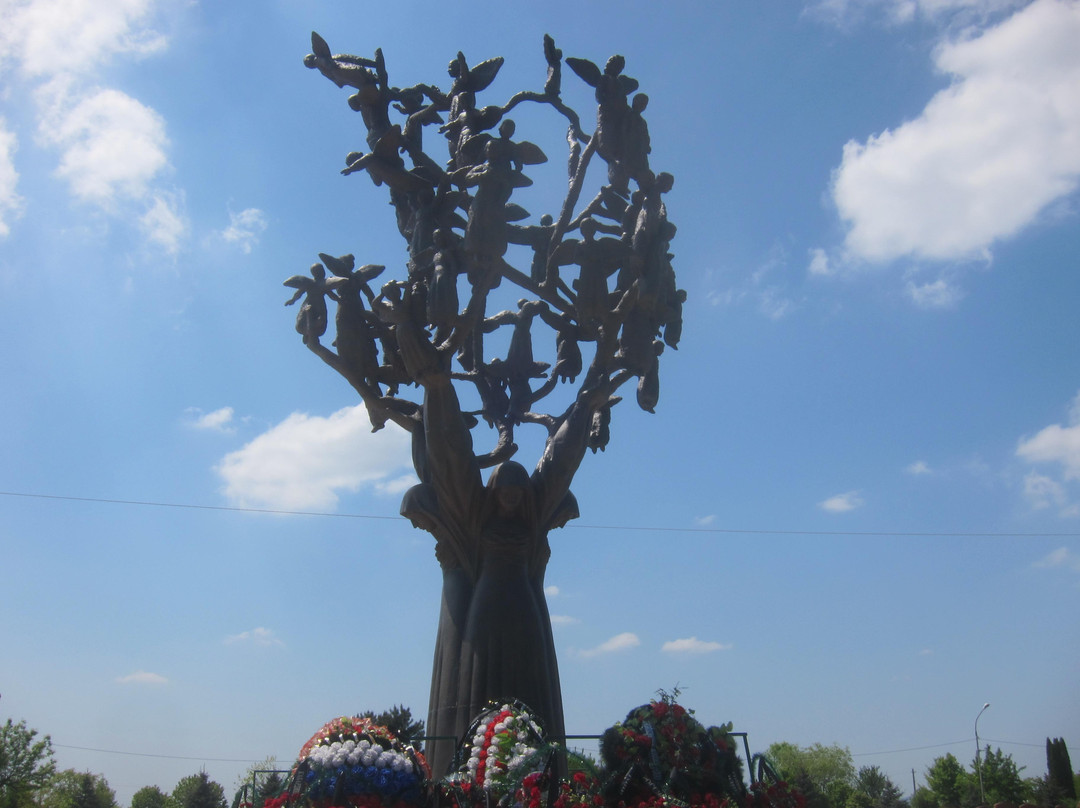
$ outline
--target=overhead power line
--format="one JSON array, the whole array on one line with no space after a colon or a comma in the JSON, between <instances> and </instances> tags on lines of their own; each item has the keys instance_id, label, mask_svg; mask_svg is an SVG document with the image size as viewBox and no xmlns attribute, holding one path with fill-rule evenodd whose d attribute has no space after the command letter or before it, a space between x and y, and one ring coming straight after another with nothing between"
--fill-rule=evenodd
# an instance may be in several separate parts
<instances>
[{"instance_id":1,"label":"overhead power line","mask_svg":"<svg viewBox=\"0 0 1080 808\"><path fill-rule=\"evenodd\" d=\"M968 743L971 739L964 739L962 740L949 742L929 745L872 752L852 753L852 757L885 755L945 747Z\"/></svg>"},{"instance_id":2,"label":"overhead power line","mask_svg":"<svg viewBox=\"0 0 1080 808\"><path fill-rule=\"evenodd\" d=\"M984 738L985 741L995 743L1011 745L1021 745L1041 748L1045 746L1045 744L1039 743L1030 743L1013 741L990 739Z\"/></svg>"},{"instance_id":3,"label":"overhead power line","mask_svg":"<svg viewBox=\"0 0 1080 808\"><path fill-rule=\"evenodd\" d=\"M52 747L109 754L166 759L186 760L208 762L253 763L259 763L263 759L242 759L207 757L172 755L104 749L53 743Z\"/></svg>"},{"instance_id":4,"label":"overhead power line","mask_svg":"<svg viewBox=\"0 0 1080 808\"><path fill-rule=\"evenodd\" d=\"M872 752L852 753L852 757L884 755L917 751L936 748L966 744L970 744L973 738L966 738L957 741L921 746ZM983 738L989 743L993 743L1019 746L1042 747L1043 744L1013 741L989 739Z\"/></svg>"},{"instance_id":5,"label":"overhead power line","mask_svg":"<svg viewBox=\"0 0 1080 808\"><path fill-rule=\"evenodd\" d=\"M957 531L850 531L828 530L793 530L746 528L652 526L627 525L595 525L574 523L570 526L575 529L746 535L879 537L976 538L1080 538L1080 532L979 532ZM298 516L399 521L405 517L337 512L308 511L164 502L4 491L0 491L0 496L133 506Z\"/></svg>"}]
</instances>

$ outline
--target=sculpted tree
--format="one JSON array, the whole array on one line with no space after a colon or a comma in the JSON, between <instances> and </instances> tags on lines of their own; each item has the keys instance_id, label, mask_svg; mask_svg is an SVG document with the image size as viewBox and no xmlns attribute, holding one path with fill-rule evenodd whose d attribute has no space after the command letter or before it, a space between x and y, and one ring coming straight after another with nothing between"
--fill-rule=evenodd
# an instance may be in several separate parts
<instances>
[{"instance_id":1,"label":"sculpted tree","mask_svg":"<svg viewBox=\"0 0 1080 808\"><path fill-rule=\"evenodd\" d=\"M668 245L675 232L661 196L672 187L672 176L649 169L649 137L637 81L623 74L624 59L615 55L601 69L587 59L564 59L573 72L596 91L596 129L589 134L561 98L562 52L545 36L546 77L541 90L519 92L502 105L479 106L478 95L493 83L504 61L497 57L471 67L460 52L449 66L450 88L391 86L381 50L371 58L333 53L316 33L305 64L353 93L347 100L365 124L367 151L348 154L344 175L365 171L377 186L385 186L409 254L402 277L372 287L385 268L320 253L321 262L284 283L297 291L287 303L301 302L295 326L309 349L344 377L364 401L375 431L390 421L411 433L413 462L420 481L404 497L400 512L433 536L444 579L427 726L428 735L460 737L490 699L519 699L533 710L553 737L564 733L557 663L543 587L549 552L547 533L579 515L569 485L587 450L604 450L618 389L636 380L638 406L652 413L659 394L658 359L665 345L677 347L685 292L677 290ZM524 170L548 160L540 147L516 137L511 111L524 103L549 107L568 126L568 188L560 210L535 219L511 198L515 190L532 184ZM531 474L515 460L515 430L524 425L546 431L545 447ZM447 740L427 749L436 775L446 771L454 746ZM588 168L605 163L595 196L580 205ZM436 136L448 146L448 161L435 158L424 149L424 135ZM330 347L321 342L328 327L327 297L336 303L336 336ZM516 307L488 310L509 285L517 286ZM570 403L555 414L540 410L548 395ZM528 267L517 268L507 260L514 254L527 256ZM489 444L485 452L474 449L474 430Z\"/></svg>"}]
</instances>

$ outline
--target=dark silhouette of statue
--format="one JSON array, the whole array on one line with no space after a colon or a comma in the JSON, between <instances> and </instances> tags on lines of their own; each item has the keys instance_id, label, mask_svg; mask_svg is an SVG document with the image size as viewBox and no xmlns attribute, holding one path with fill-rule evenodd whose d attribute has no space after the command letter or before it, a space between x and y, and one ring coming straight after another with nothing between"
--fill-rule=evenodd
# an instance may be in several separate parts
<instances>
[{"instance_id":1,"label":"dark silhouette of statue","mask_svg":"<svg viewBox=\"0 0 1080 808\"><path fill-rule=\"evenodd\" d=\"M638 406L651 412L659 399L659 357L665 346L677 348L685 292L676 288L669 249L675 230L661 196L672 188L671 175L650 171L644 94L627 101L639 83L623 74L623 57L611 57L603 70L585 59L566 58L573 72L597 91L597 129L590 135L561 97L562 53L546 35L543 50L547 67L541 90L519 92L503 105L480 106L477 96L492 86L504 61L496 57L471 67L461 52L449 64L450 90L424 84L401 89L390 84L382 51L369 58L336 53L315 33L305 64L356 93L347 100L365 123L367 152L350 153L343 174L365 173L387 190L408 254L402 276L371 288L383 266L355 267L354 257L319 254L322 263L285 282L303 299L296 326L306 346L344 377L365 403L374 431L391 422L410 432L418 483L405 494L400 513L433 536L444 579L426 731L449 740L429 742L428 753L436 777L446 773L456 742L491 699L516 699L530 707L553 739L565 734L557 662L544 588L549 532L579 515L570 484L587 450L604 450L620 388L636 380ZM535 218L511 199L515 191L532 183L525 171L548 158L535 144L517 138L511 111L524 102L546 106L567 125L569 187L560 211ZM546 431L545 449L531 472L515 460L515 432L522 426ZM579 209L587 170L594 157L606 163L606 183ZM423 149L425 131L446 140L449 158L442 163ZM516 286L517 305L491 314L488 304ZM327 297L337 304L332 345L321 343L328 326ZM559 392L566 408L552 414L539 409L545 398ZM507 259L531 251L521 270ZM475 450L474 434L489 447ZM489 356L501 344L503 356Z\"/></svg>"}]
</instances>

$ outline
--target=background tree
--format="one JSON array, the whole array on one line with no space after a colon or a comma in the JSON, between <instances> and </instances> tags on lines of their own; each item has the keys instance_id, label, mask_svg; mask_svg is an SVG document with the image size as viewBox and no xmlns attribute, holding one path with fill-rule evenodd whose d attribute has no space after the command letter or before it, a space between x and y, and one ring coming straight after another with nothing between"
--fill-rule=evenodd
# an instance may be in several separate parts
<instances>
[{"instance_id":1,"label":"background tree","mask_svg":"<svg viewBox=\"0 0 1080 808\"><path fill-rule=\"evenodd\" d=\"M267 799L279 796L286 784L280 772L286 771L274 756L269 756L249 766L245 772L239 776L235 788L235 794L231 808L238 808L246 804L260 808Z\"/></svg>"},{"instance_id":2,"label":"background tree","mask_svg":"<svg viewBox=\"0 0 1080 808\"><path fill-rule=\"evenodd\" d=\"M1060 805L1073 805L1072 801L1064 797L1057 785L1053 783L1048 775L1025 779L1025 789L1026 801L1042 808L1054 808Z\"/></svg>"},{"instance_id":3,"label":"background tree","mask_svg":"<svg viewBox=\"0 0 1080 808\"><path fill-rule=\"evenodd\" d=\"M765 755L778 767L782 776L792 785L803 793L807 801L807 808L845 808L853 792L856 780L856 772L850 750L846 747L816 743L804 748L786 741L770 745Z\"/></svg>"},{"instance_id":4,"label":"background tree","mask_svg":"<svg viewBox=\"0 0 1080 808\"><path fill-rule=\"evenodd\" d=\"M847 801L847 808L908 808L908 801L902 797L902 792L890 778L876 766L867 766L859 769L856 775L852 792Z\"/></svg>"},{"instance_id":5,"label":"background tree","mask_svg":"<svg viewBox=\"0 0 1080 808\"><path fill-rule=\"evenodd\" d=\"M226 808L227 804L224 791L221 785L210 779L204 770L196 774L190 775L181 779L173 790L172 795L176 808Z\"/></svg>"},{"instance_id":6,"label":"background tree","mask_svg":"<svg viewBox=\"0 0 1080 808\"><path fill-rule=\"evenodd\" d=\"M405 744L418 744L424 736L424 720L414 720L410 708L403 705L394 705L393 707L376 715L372 710L362 713L362 717L368 718L389 729L399 741Z\"/></svg>"},{"instance_id":7,"label":"background tree","mask_svg":"<svg viewBox=\"0 0 1080 808\"><path fill-rule=\"evenodd\" d=\"M37 795L49 782L55 771L51 740L48 735L37 740L37 730L29 729L24 721L15 723L9 718L0 729L0 808L24 808L34 803Z\"/></svg>"},{"instance_id":8,"label":"background tree","mask_svg":"<svg viewBox=\"0 0 1080 808\"><path fill-rule=\"evenodd\" d=\"M55 774L43 793L39 805L43 808L118 808L115 793L111 788L103 775L68 769Z\"/></svg>"},{"instance_id":9,"label":"background tree","mask_svg":"<svg viewBox=\"0 0 1080 808\"><path fill-rule=\"evenodd\" d=\"M130 808L176 808L176 804L171 795L165 793L157 785L147 785L135 792L132 797Z\"/></svg>"},{"instance_id":10,"label":"background tree","mask_svg":"<svg viewBox=\"0 0 1080 808\"><path fill-rule=\"evenodd\" d=\"M941 808L937 795L928 787L917 788L910 801L911 808Z\"/></svg>"},{"instance_id":11,"label":"background tree","mask_svg":"<svg viewBox=\"0 0 1080 808\"><path fill-rule=\"evenodd\" d=\"M1018 804L1025 801L1027 794L1025 782L1020 773L1024 767L1018 767L1010 755L1005 753L999 748L995 751L988 747L985 752L981 763L983 790L986 803L1010 802ZM974 785L978 797L978 773L970 780ZM977 773L973 759L972 771Z\"/></svg>"},{"instance_id":12,"label":"background tree","mask_svg":"<svg viewBox=\"0 0 1080 808\"><path fill-rule=\"evenodd\" d=\"M1047 776L1050 783L1053 787L1059 790L1063 799L1076 800L1077 794L1074 778L1074 774L1068 750L1064 738L1053 739L1047 738L1046 743L1047 767Z\"/></svg>"},{"instance_id":13,"label":"background tree","mask_svg":"<svg viewBox=\"0 0 1080 808\"><path fill-rule=\"evenodd\" d=\"M925 776L928 788L940 808L960 808L965 800L968 781L968 776L963 767L954 755L949 753L935 759L927 770Z\"/></svg>"}]
</instances>

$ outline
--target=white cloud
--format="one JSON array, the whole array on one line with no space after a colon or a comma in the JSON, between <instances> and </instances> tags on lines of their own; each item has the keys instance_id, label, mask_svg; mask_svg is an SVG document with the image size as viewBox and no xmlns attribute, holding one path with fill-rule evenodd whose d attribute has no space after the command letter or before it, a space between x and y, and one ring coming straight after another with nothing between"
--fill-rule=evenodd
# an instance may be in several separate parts
<instances>
[{"instance_id":1,"label":"white cloud","mask_svg":"<svg viewBox=\"0 0 1080 808\"><path fill-rule=\"evenodd\" d=\"M1080 517L1080 504L1070 497L1069 491L1075 481L1080 481L1080 392L1071 403L1065 425L1052 423L1033 436L1019 440L1016 455L1031 463L1056 465L1059 477L1055 477L1032 470L1024 477L1024 495L1034 509L1057 507L1062 517Z\"/></svg>"},{"instance_id":2,"label":"white cloud","mask_svg":"<svg viewBox=\"0 0 1080 808\"><path fill-rule=\"evenodd\" d=\"M1080 479L1080 393L1071 406L1068 425L1053 424L1044 428L1032 437L1020 440L1016 454L1033 463L1057 463L1061 465L1065 480Z\"/></svg>"},{"instance_id":3,"label":"white cloud","mask_svg":"<svg viewBox=\"0 0 1080 808\"><path fill-rule=\"evenodd\" d=\"M75 197L107 206L117 197L140 199L148 195L150 183L167 164L165 149L167 145L164 121L155 111L121 91L106 88L86 97L72 108L43 122L40 128L44 140L61 148L62 152L57 174L68 181Z\"/></svg>"},{"instance_id":4,"label":"white cloud","mask_svg":"<svg viewBox=\"0 0 1080 808\"><path fill-rule=\"evenodd\" d=\"M1080 571L1080 557L1064 546L1051 552L1037 561L1033 562L1033 566L1037 568L1066 568Z\"/></svg>"},{"instance_id":5,"label":"white cloud","mask_svg":"<svg viewBox=\"0 0 1080 808\"><path fill-rule=\"evenodd\" d=\"M706 299L709 304L713 306L728 306L743 299L744 294L733 289L719 290L715 289L706 292Z\"/></svg>"},{"instance_id":6,"label":"white cloud","mask_svg":"<svg viewBox=\"0 0 1080 808\"><path fill-rule=\"evenodd\" d=\"M378 481L374 483L374 488L380 495L393 496L404 494L408 489L417 483L417 479L414 472L410 472L401 476L383 481Z\"/></svg>"},{"instance_id":7,"label":"white cloud","mask_svg":"<svg viewBox=\"0 0 1080 808\"><path fill-rule=\"evenodd\" d=\"M559 615L551 614L550 619L552 625L571 625L580 623L580 619L566 615Z\"/></svg>"},{"instance_id":8,"label":"white cloud","mask_svg":"<svg viewBox=\"0 0 1080 808\"><path fill-rule=\"evenodd\" d=\"M67 182L74 198L100 207L110 215L137 222L148 240L175 255L187 229L175 195L166 194L159 186L161 174L168 165L165 121L156 111L120 90L100 85L97 72L113 57L137 58L164 50L168 40L151 27L152 17L167 0L7 0L0 4L0 69L12 63L32 87L25 95L36 103L37 128L40 141L59 150L56 174ZM4 225L3 162L0 158L0 228Z\"/></svg>"},{"instance_id":9,"label":"white cloud","mask_svg":"<svg viewBox=\"0 0 1080 808\"><path fill-rule=\"evenodd\" d=\"M971 38L944 42L934 57L938 69L954 78L950 86L936 94L917 118L860 142L846 143L841 164L834 174L832 192L840 215L849 226L845 244L851 256L872 261L887 261L906 256L948 260L985 256L996 241L1011 237L1030 224L1050 203L1076 190L1080 173L1080 31L1080 4L1063 0L1037 0L1004 21Z\"/></svg>"},{"instance_id":10,"label":"white cloud","mask_svg":"<svg viewBox=\"0 0 1080 808\"><path fill-rule=\"evenodd\" d=\"M820 277L826 277L835 273L827 254L824 249L818 248L810 249L810 262L808 266L808 272L811 276Z\"/></svg>"},{"instance_id":11,"label":"white cloud","mask_svg":"<svg viewBox=\"0 0 1080 808\"><path fill-rule=\"evenodd\" d=\"M906 473L916 476L931 474L932 470L925 461L920 460L912 463L905 468Z\"/></svg>"},{"instance_id":12,"label":"white cloud","mask_svg":"<svg viewBox=\"0 0 1080 808\"><path fill-rule=\"evenodd\" d=\"M835 513L847 512L855 509L859 507L863 504L863 500L858 496L858 491L851 491L828 498L819 504L819 507L827 511Z\"/></svg>"},{"instance_id":13,"label":"white cloud","mask_svg":"<svg viewBox=\"0 0 1080 808\"><path fill-rule=\"evenodd\" d=\"M159 192L153 195L150 207L140 220L144 232L149 240L161 246L171 255L177 255L182 240L187 231L187 223L180 210L182 195Z\"/></svg>"},{"instance_id":14,"label":"white cloud","mask_svg":"<svg viewBox=\"0 0 1080 808\"><path fill-rule=\"evenodd\" d=\"M773 320L781 319L789 314L797 308L797 303L787 296L783 288L776 285L761 289L759 296L759 311L767 317Z\"/></svg>"},{"instance_id":15,"label":"white cloud","mask_svg":"<svg viewBox=\"0 0 1080 808\"><path fill-rule=\"evenodd\" d=\"M5 237L10 233L9 219L17 217L22 210L22 200L16 192L19 176L14 163L14 154L17 148L17 139L14 133L7 129L5 120L0 116L0 238Z\"/></svg>"},{"instance_id":16,"label":"white cloud","mask_svg":"<svg viewBox=\"0 0 1080 808\"><path fill-rule=\"evenodd\" d=\"M560 593L558 586L553 585L549 585L544 588L545 595L550 598L558 596Z\"/></svg>"},{"instance_id":17,"label":"white cloud","mask_svg":"<svg viewBox=\"0 0 1080 808\"><path fill-rule=\"evenodd\" d=\"M734 645L701 640L693 636L688 638L669 641L664 643L661 650L670 653L682 653L699 654L731 649Z\"/></svg>"},{"instance_id":18,"label":"white cloud","mask_svg":"<svg viewBox=\"0 0 1080 808\"><path fill-rule=\"evenodd\" d=\"M845 27L869 14L880 14L889 24L902 24L911 22L917 17L934 21L951 14L957 14L961 23L984 18L995 13L1022 5L1026 0L817 0L809 4L808 11L833 23Z\"/></svg>"},{"instance_id":19,"label":"white cloud","mask_svg":"<svg viewBox=\"0 0 1080 808\"><path fill-rule=\"evenodd\" d=\"M943 278L935 281L921 284L917 284L909 281L906 288L908 296L918 307L927 309L938 308L949 308L956 304L963 296L962 291L956 286Z\"/></svg>"},{"instance_id":20,"label":"white cloud","mask_svg":"<svg viewBox=\"0 0 1080 808\"><path fill-rule=\"evenodd\" d=\"M230 211L230 224L221 234L224 241L236 244L245 254L249 254L258 243L259 237L267 229L267 220L264 212L256 208L248 208L237 214Z\"/></svg>"},{"instance_id":21,"label":"white cloud","mask_svg":"<svg viewBox=\"0 0 1080 808\"><path fill-rule=\"evenodd\" d=\"M275 646L284 647L284 642L277 637L272 630L262 627L257 628L226 637L224 641L225 644L248 643L264 647Z\"/></svg>"},{"instance_id":22,"label":"white cloud","mask_svg":"<svg viewBox=\"0 0 1080 808\"><path fill-rule=\"evenodd\" d=\"M694 526L698 528L705 528L715 524L717 517L715 514L711 514L705 516L694 518Z\"/></svg>"},{"instance_id":23,"label":"white cloud","mask_svg":"<svg viewBox=\"0 0 1080 808\"><path fill-rule=\"evenodd\" d=\"M629 632L624 632L613 637L596 647L591 649L584 650L580 652L581 656L586 657L591 657L630 649L640 645L640 641L636 634Z\"/></svg>"},{"instance_id":24,"label":"white cloud","mask_svg":"<svg viewBox=\"0 0 1080 808\"><path fill-rule=\"evenodd\" d=\"M121 684L148 685L162 685L167 684L169 680L165 677L156 673L141 671L137 671L131 674L119 677L115 681Z\"/></svg>"},{"instance_id":25,"label":"white cloud","mask_svg":"<svg viewBox=\"0 0 1080 808\"><path fill-rule=\"evenodd\" d=\"M1050 477L1031 471L1024 477L1024 495L1034 509L1040 510L1048 508L1052 505L1062 508L1066 503L1066 493L1063 485Z\"/></svg>"},{"instance_id":26,"label":"white cloud","mask_svg":"<svg viewBox=\"0 0 1080 808\"><path fill-rule=\"evenodd\" d=\"M202 413L201 410L194 409L188 410L192 417L190 424L193 428L231 433L234 414L234 409L230 406L226 406L208 413Z\"/></svg>"},{"instance_id":27,"label":"white cloud","mask_svg":"<svg viewBox=\"0 0 1080 808\"><path fill-rule=\"evenodd\" d=\"M45 78L88 72L113 54L143 55L164 49L166 39L154 30L142 26L155 3L150 0L9 0L0 9L0 53L18 62L23 72L28 76Z\"/></svg>"},{"instance_id":28,"label":"white cloud","mask_svg":"<svg viewBox=\"0 0 1080 808\"><path fill-rule=\"evenodd\" d=\"M284 509L331 508L336 504L339 491L353 492L365 485L377 487L401 470L411 467L410 437L393 424L374 434L363 405L356 405L324 417L295 413L239 449L226 455L215 469L225 482L224 493L231 502L242 506Z\"/></svg>"},{"instance_id":29,"label":"white cloud","mask_svg":"<svg viewBox=\"0 0 1080 808\"><path fill-rule=\"evenodd\" d=\"M930 656L934 653L932 649L928 648L924 648L919 651L919 656Z\"/></svg>"},{"instance_id":30,"label":"white cloud","mask_svg":"<svg viewBox=\"0 0 1080 808\"><path fill-rule=\"evenodd\" d=\"M714 289L706 292L706 298L711 305L722 306L741 304L755 305L759 313L773 320L779 320L798 309L800 302L789 295L790 283L786 276L790 273L788 251L782 244L776 243L768 250L763 259L745 279L728 289Z\"/></svg>"}]
</instances>

